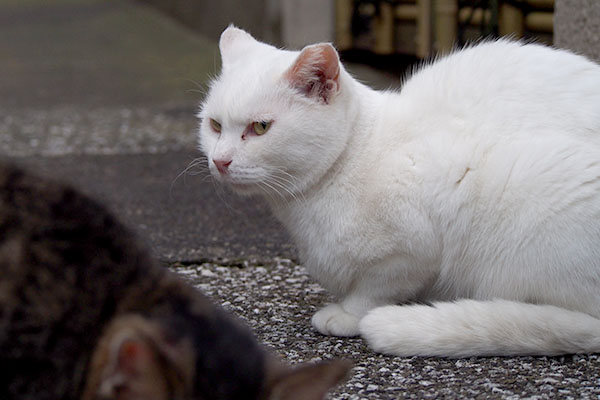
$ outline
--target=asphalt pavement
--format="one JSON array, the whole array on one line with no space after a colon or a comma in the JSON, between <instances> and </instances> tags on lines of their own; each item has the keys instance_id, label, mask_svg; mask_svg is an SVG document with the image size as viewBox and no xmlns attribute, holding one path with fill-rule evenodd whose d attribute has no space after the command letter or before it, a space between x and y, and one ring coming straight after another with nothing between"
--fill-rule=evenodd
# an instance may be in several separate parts
<instances>
[{"instance_id":1,"label":"asphalt pavement","mask_svg":"<svg viewBox=\"0 0 600 400\"><path fill-rule=\"evenodd\" d=\"M355 362L350 379L330 396L334 399L458 398L600 398L600 361L597 355L554 357L498 357L451 360L436 358L402 358L377 355L369 350L360 338L332 338L319 335L310 327L310 317L322 304L334 300L299 266L293 243L261 199L237 197L216 185L208 175L196 146L196 111L209 79L218 69L217 38L204 38L142 3L130 1L90 0L0 0L0 158L9 158L43 175L72 183L85 192L104 202L147 241L155 256L250 325L258 339L290 363L342 357ZM399 84L400 79L360 66L350 67L362 80L382 88Z\"/></svg>"}]
</instances>

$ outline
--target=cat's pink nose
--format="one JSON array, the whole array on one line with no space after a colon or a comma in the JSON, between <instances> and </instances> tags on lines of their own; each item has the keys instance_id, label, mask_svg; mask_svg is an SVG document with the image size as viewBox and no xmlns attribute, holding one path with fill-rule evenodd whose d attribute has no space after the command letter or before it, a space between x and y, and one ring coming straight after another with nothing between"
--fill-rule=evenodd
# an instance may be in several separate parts
<instances>
[{"instance_id":1,"label":"cat's pink nose","mask_svg":"<svg viewBox=\"0 0 600 400\"><path fill-rule=\"evenodd\" d=\"M213 163L214 163L218 170L221 174L227 174L228 172L228 167L232 162L232 160L217 160L213 159Z\"/></svg>"}]
</instances>

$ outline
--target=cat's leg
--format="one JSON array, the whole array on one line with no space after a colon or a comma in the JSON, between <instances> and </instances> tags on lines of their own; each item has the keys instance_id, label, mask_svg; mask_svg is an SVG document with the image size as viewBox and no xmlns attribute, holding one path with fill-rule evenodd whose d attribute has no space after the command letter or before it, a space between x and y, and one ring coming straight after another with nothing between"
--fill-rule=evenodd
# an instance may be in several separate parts
<instances>
[{"instance_id":1,"label":"cat's leg","mask_svg":"<svg viewBox=\"0 0 600 400\"><path fill-rule=\"evenodd\" d=\"M434 280L433 267L417 263L413 260L409 261L403 258L394 258L378 265L369 266L367 271L361 271L359 279L354 280L352 290L347 293L340 302L328 305L314 314L311 321L314 328L319 332L325 335L340 336L359 336L359 321L372 309L386 305L390 305L416 299L417 295L424 293Z\"/></svg>"},{"instance_id":2,"label":"cat's leg","mask_svg":"<svg viewBox=\"0 0 600 400\"><path fill-rule=\"evenodd\" d=\"M357 336L359 333L359 321L370 310L380 305L372 302L369 298L354 295L350 295L339 303L330 304L321 309L312 316L312 326L319 332L325 335L340 336Z\"/></svg>"}]
</instances>

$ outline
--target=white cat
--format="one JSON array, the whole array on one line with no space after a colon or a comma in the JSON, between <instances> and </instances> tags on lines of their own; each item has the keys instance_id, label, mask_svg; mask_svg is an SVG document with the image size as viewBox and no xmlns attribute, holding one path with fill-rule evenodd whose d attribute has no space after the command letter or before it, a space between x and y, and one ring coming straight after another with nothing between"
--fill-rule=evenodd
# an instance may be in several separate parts
<instances>
[{"instance_id":1,"label":"white cat","mask_svg":"<svg viewBox=\"0 0 600 400\"><path fill-rule=\"evenodd\" d=\"M328 44L309 45L300 52L280 50L255 40L246 32L231 26L221 36L222 73L213 83L200 112L200 144L215 178L242 194L262 194L296 241L302 261L314 278L341 300L316 312L311 323L322 334L345 336L361 334L376 351L399 355L429 355L450 356L582 353L600 351L600 66L580 56L538 45L499 40L461 50L420 69L404 83L400 92L377 92L359 83L345 71L334 48ZM431 305L394 305L410 302L435 302Z\"/></svg>"}]
</instances>

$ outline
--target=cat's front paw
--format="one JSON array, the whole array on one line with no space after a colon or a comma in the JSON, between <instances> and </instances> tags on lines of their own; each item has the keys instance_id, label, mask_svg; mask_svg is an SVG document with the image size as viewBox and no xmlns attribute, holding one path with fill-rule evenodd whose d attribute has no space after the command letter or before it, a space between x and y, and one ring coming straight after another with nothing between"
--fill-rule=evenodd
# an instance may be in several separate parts
<instances>
[{"instance_id":1,"label":"cat's front paw","mask_svg":"<svg viewBox=\"0 0 600 400\"><path fill-rule=\"evenodd\" d=\"M315 329L322 334L334 336L345 336L347 337L359 335L359 318L356 316L347 312L338 304L331 304L323 308L313 315L312 320L312 324Z\"/></svg>"}]
</instances>

